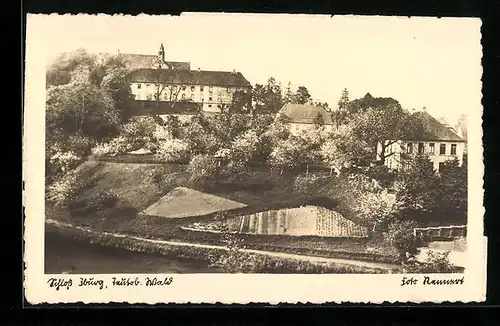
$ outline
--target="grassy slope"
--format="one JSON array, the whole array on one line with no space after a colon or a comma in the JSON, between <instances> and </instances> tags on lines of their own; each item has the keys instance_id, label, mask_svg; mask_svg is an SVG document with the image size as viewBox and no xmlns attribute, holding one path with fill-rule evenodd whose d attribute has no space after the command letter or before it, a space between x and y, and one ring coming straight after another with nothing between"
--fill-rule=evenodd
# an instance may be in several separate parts
<instances>
[{"instance_id":1,"label":"grassy slope","mask_svg":"<svg viewBox=\"0 0 500 326\"><path fill-rule=\"evenodd\" d=\"M95 229L128 233L150 238L157 238L167 240L183 240L193 242L217 244L221 243L220 235L180 230L178 226L193 222L193 219L169 219L137 216L137 214L174 188L180 186L186 186L188 176L184 166L176 165L142 164L94 162L86 162L80 168L82 175L92 181L78 196L80 201L85 201L100 191L111 190L116 193L119 199L115 205L106 209L101 216L71 216L67 211L55 212L48 206L48 217L67 221L77 225L88 226ZM266 172L254 172L244 180L235 181L217 189L213 194L249 205L245 212L296 206L303 203L304 198L297 197L289 178L276 176ZM245 245L258 249L281 250L285 251L291 248L295 251L324 256L333 256L333 251L383 254L387 256L391 251L381 241L362 239L331 239L318 237L250 236L243 236Z\"/></svg>"}]
</instances>

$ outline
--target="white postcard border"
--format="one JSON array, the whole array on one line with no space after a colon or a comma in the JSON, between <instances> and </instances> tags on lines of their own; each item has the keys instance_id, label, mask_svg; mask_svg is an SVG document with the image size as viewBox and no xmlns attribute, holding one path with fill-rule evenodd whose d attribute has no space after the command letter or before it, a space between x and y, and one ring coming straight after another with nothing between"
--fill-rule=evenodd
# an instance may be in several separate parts
<instances>
[{"instance_id":1,"label":"white postcard border","mask_svg":"<svg viewBox=\"0 0 500 326\"><path fill-rule=\"evenodd\" d=\"M469 146L468 197L469 209L468 232L468 261L464 275L464 284L460 286L425 286L421 284L413 286L400 286L403 275L289 275L227 274L117 275L81 275L85 277L102 278L109 287L106 289L72 287L68 290L49 288L48 279L61 276L44 275L44 191L45 79L44 39L51 36L39 34L40 28L50 15L29 15L27 20L26 43L26 72L25 93L23 178L25 182L23 197L25 208L25 297L30 304L51 303L102 303L115 302L138 303L240 303L263 302L275 304L282 303L369 302L373 303L392 302L479 302L485 300L486 286L486 242L483 236L483 179L481 110L469 112ZM155 276L160 279L172 276L174 281L167 287L110 287L112 277L138 277L142 279ZM460 277L463 275L432 274L431 279ZM64 275L78 284L80 275ZM412 275L421 281L424 275ZM480 35L480 24L478 24L478 38Z\"/></svg>"}]
</instances>

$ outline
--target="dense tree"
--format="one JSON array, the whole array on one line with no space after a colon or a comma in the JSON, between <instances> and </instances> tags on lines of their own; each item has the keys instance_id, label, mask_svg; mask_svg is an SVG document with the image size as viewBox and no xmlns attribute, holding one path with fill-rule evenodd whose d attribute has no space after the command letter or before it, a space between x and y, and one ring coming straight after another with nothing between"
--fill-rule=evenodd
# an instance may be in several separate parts
<instances>
[{"instance_id":1,"label":"dense tree","mask_svg":"<svg viewBox=\"0 0 500 326\"><path fill-rule=\"evenodd\" d=\"M233 93L231 103L228 108L228 113L235 114L244 114L253 112L252 107L252 93L240 90L238 90ZM220 110L223 112L225 110Z\"/></svg>"},{"instance_id":2,"label":"dense tree","mask_svg":"<svg viewBox=\"0 0 500 326\"><path fill-rule=\"evenodd\" d=\"M256 84L253 89L254 109L255 113L275 113L279 111L283 105L283 98L282 93L281 86L272 76L268 80L266 85Z\"/></svg>"},{"instance_id":3,"label":"dense tree","mask_svg":"<svg viewBox=\"0 0 500 326\"><path fill-rule=\"evenodd\" d=\"M449 222L467 224L467 163L465 160L461 167L457 158L453 160L446 161L440 169L441 184L440 188L441 194L441 203L439 209L440 219Z\"/></svg>"},{"instance_id":4,"label":"dense tree","mask_svg":"<svg viewBox=\"0 0 500 326\"><path fill-rule=\"evenodd\" d=\"M426 155L417 155L414 160L410 161L408 166L399 173L396 185L397 192L395 197L402 203L401 212L402 219L419 221L424 223L431 221L436 218L436 215L442 202L441 189L441 181L438 174L436 174L432 163Z\"/></svg>"},{"instance_id":5,"label":"dense tree","mask_svg":"<svg viewBox=\"0 0 500 326\"><path fill-rule=\"evenodd\" d=\"M311 104L312 100L311 96L308 90L305 86L299 86L296 91L293 97L295 105L296 104Z\"/></svg>"},{"instance_id":6,"label":"dense tree","mask_svg":"<svg viewBox=\"0 0 500 326\"><path fill-rule=\"evenodd\" d=\"M318 112L318 113L315 117L313 121L316 128L322 128L325 122L322 114Z\"/></svg>"},{"instance_id":7,"label":"dense tree","mask_svg":"<svg viewBox=\"0 0 500 326\"><path fill-rule=\"evenodd\" d=\"M294 103L294 94L292 90L292 86L290 82L288 83L283 96L283 104L292 103Z\"/></svg>"},{"instance_id":8,"label":"dense tree","mask_svg":"<svg viewBox=\"0 0 500 326\"><path fill-rule=\"evenodd\" d=\"M131 98L131 94L127 76L128 72L124 62L120 56L99 56L87 53L85 50L81 49L74 52L63 54L57 58L47 71L47 132L53 133L59 131L67 135L76 133L99 139L107 136L114 131L119 123L125 121L128 116L128 108Z\"/></svg>"},{"instance_id":9,"label":"dense tree","mask_svg":"<svg viewBox=\"0 0 500 326\"><path fill-rule=\"evenodd\" d=\"M392 98L388 97L373 97L369 92L362 98L353 100L348 103L347 107L348 115L352 115L361 112L365 111L370 108L398 107L401 107L400 103L396 100Z\"/></svg>"},{"instance_id":10,"label":"dense tree","mask_svg":"<svg viewBox=\"0 0 500 326\"><path fill-rule=\"evenodd\" d=\"M328 165L333 166L340 170L345 167L348 167L354 164L357 165L366 165L370 159L371 153L370 146L364 141L357 138L352 128L348 125L343 125L337 129L326 139L321 148L321 152L323 159Z\"/></svg>"},{"instance_id":11,"label":"dense tree","mask_svg":"<svg viewBox=\"0 0 500 326\"><path fill-rule=\"evenodd\" d=\"M117 131L120 121L120 112L114 105L112 97L104 90L88 82L88 72L83 69L79 69L73 73L73 78L70 83L51 87L47 92L46 121L47 133L55 132L60 132L65 136L76 134L89 137L98 140L102 139Z\"/></svg>"},{"instance_id":12,"label":"dense tree","mask_svg":"<svg viewBox=\"0 0 500 326\"><path fill-rule=\"evenodd\" d=\"M292 136L288 138L280 140L274 147L272 152L270 153L268 162L273 169L279 170L281 175L285 170L292 171L306 164L309 160L307 148L305 142L301 142L296 136Z\"/></svg>"},{"instance_id":13,"label":"dense tree","mask_svg":"<svg viewBox=\"0 0 500 326\"><path fill-rule=\"evenodd\" d=\"M359 139L363 140L372 146L374 156L382 165L388 157L394 155L394 151L386 150L402 139L419 139L418 135L422 133L421 126L418 121L414 119L408 111L404 110L401 106L391 104L386 106L372 107L354 114L351 118L350 122L355 134Z\"/></svg>"},{"instance_id":14,"label":"dense tree","mask_svg":"<svg viewBox=\"0 0 500 326\"><path fill-rule=\"evenodd\" d=\"M341 96L338 102L337 110L336 110L332 113L332 117L337 127L342 124L345 123L347 116L349 101L349 93L346 87L343 91L342 90Z\"/></svg>"}]
</instances>

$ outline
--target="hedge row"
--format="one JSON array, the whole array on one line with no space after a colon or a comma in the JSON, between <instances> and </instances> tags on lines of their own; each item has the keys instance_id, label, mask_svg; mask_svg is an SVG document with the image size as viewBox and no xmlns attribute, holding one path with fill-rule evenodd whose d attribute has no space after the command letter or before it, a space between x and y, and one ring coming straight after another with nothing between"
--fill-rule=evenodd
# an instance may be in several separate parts
<instances>
[{"instance_id":1,"label":"hedge row","mask_svg":"<svg viewBox=\"0 0 500 326\"><path fill-rule=\"evenodd\" d=\"M125 249L132 251L155 254L172 257L198 260L210 262L217 260L228 254L228 250L216 248L208 248L174 245L162 243L156 243L127 236L118 236L110 234L102 233L87 229L84 230L61 224L55 225L51 223L46 223L46 232L52 232L64 237L79 241L83 241L108 247L113 247ZM250 259L257 262L250 271L241 271L239 272L266 273L301 273L305 274L309 273L314 274L326 273L349 274L381 274L388 273L387 269L364 267L346 264L334 263L319 263L290 259L286 259L257 254L240 253L237 258L247 262ZM223 270L225 266L221 266Z\"/></svg>"},{"instance_id":2,"label":"hedge row","mask_svg":"<svg viewBox=\"0 0 500 326\"><path fill-rule=\"evenodd\" d=\"M117 163L140 164L172 164L185 165L189 162L181 162L177 163L175 162L167 162L163 159L159 158L152 154L122 154L124 155L112 156L105 156L95 157L94 159L98 161L113 163Z\"/></svg>"}]
</instances>

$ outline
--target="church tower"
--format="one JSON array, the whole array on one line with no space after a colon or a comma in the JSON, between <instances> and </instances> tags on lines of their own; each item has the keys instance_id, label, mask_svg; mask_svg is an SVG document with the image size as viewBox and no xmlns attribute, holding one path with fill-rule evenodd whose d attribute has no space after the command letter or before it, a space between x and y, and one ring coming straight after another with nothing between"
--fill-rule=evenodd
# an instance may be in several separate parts
<instances>
[{"instance_id":1,"label":"church tower","mask_svg":"<svg viewBox=\"0 0 500 326\"><path fill-rule=\"evenodd\" d=\"M166 62L165 57L165 51L163 43L161 43L160 48L158 52L158 63L159 69L170 68L169 64Z\"/></svg>"}]
</instances>

